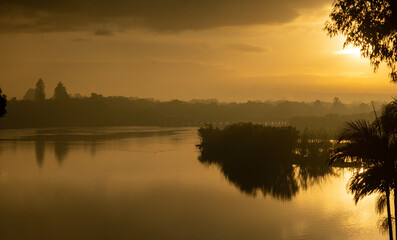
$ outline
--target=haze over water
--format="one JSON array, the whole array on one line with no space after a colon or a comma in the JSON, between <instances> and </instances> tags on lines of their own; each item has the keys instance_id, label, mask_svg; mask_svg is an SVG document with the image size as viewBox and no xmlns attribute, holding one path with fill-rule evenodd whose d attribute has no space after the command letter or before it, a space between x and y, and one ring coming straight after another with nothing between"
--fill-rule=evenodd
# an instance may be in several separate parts
<instances>
[{"instance_id":1,"label":"haze over water","mask_svg":"<svg viewBox=\"0 0 397 240\"><path fill-rule=\"evenodd\" d=\"M346 192L346 184L351 174L346 170L336 176L330 176L306 189L302 188L289 200L281 200L268 195L264 197L259 190L255 196L244 193L226 179L217 166L202 164L197 160L199 153L196 147L198 140L196 128L123 127L108 127L104 128L74 128L2 130L0 145L0 223L0 239L217 239L386 239L388 235L381 235L377 226L379 217L374 210L375 197L371 196L364 199L355 206L351 195Z\"/></svg>"}]
</instances>

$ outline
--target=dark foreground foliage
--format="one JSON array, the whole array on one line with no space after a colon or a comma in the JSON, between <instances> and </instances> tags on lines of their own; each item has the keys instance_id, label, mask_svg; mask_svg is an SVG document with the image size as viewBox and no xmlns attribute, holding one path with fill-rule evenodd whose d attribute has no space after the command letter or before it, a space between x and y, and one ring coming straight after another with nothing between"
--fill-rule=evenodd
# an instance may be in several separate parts
<instances>
[{"instance_id":1,"label":"dark foreground foliage","mask_svg":"<svg viewBox=\"0 0 397 240\"><path fill-rule=\"evenodd\" d=\"M396 99L385 106L380 117L377 117L372 123L364 120L358 120L347 123L345 128L340 135L338 140L342 145L336 148L332 151L331 164L335 163L356 162L362 166L361 171L354 172L348 184L349 191L354 195L354 199L356 203L363 198L374 193L378 195L377 209L381 214L384 209L386 204L387 214L387 224L382 224L382 226L387 226L389 233L389 239L393 239L393 231L392 226L393 218L395 219L397 215L397 161L397 101ZM391 212L392 207L391 196L394 192L394 218ZM395 220L395 229L397 229L397 223ZM395 233L397 240L397 230Z\"/></svg>"}]
</instances>

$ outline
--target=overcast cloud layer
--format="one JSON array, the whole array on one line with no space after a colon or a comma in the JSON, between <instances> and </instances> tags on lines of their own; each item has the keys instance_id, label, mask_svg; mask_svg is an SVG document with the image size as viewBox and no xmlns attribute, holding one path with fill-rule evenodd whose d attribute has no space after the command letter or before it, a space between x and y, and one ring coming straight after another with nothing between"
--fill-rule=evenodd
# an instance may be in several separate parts
<instances>
[{"instance_id":1,"label":"overcast cloud layer","mask_svg":"<svg viewBox=\"0 0 397 240\"><path fill-rule=\"evenodd\" d=\"M176 32L186 30L195 30L229 26L234 26L260 24L272 24L289 22L298 16L297 10L303 8L313 8L331 2L327 0L220 0L100 0L71 0L65 1L43 0L1 0L0 5L0 32L55 32L88 30L96 32L100 35L108 35L113 31L120 31L132 28L141 27L156 31L165 31Z\"/></svg>"},{"instance_id":2,"label":"overcast cloud layer","mask_svg":"<svg viewBox=\"0 0 397 240\"><path fill-rule=\"evenodd\" d=\"M56 86L60 80L71 94L78 93L88 96L94 91L105 96L116 95L154 98L165 100L171 99L216 98L222 101L236 101L276 99L290 99L310 101L317 99L331 101L336 95L343 101L381 99L389 101L396 91L397 86L389 84L386 71L381 68L377 74L373 73L367 59L362 59L357 51L342 50L343 41L341 37L330 39L323 30L333 0L184 0L114 0L110 1L100 0L0 0L0 86L9 98L13 97L22 98L28 89L34 86L38 78L45 80L47 96L51 97Z\"/></svg>"}]
</instances>

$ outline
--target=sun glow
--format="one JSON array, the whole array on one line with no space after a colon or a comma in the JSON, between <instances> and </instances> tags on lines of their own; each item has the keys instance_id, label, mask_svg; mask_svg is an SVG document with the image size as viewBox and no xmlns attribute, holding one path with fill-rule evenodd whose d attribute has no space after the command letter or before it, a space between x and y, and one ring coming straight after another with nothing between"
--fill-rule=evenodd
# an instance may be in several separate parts
<instances>
[{"instance_id":1,"label":"sun glow","mask_svg":"<svg viewBox=\"0 0 397 240\"><path fill-rule=\"evenodd\" d=\"M349 55L354 56L359 58L361 57L360 50L360 49L356 47L348 46L341 50L334 51L334 54L337 55Z\"/></svg>"}]
</instances>

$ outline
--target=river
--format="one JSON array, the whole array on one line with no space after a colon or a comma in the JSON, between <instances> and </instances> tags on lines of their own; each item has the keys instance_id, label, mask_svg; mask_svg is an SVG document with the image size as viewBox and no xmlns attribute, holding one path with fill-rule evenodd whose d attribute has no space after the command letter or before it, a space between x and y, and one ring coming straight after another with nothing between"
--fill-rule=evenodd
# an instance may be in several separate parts
<instances>
[{"instance_id":1,"label":"river","mask_svg":"<svg viewBox=\"0 0 397 240\"><path fill-rule=\"evenodd\" d=\"M8 240L21 239L56 240L144 239L300 239L388 239L387 234L381 234L377 224L382 217L375 212L375 196L369 196L355 205L351 194L347 193L346 184L351 174L347 171L341 171L305 188L301 188L289 199L265 195L260 190L255 194L248 194L242 191L226 178L217 165L207 165L200 163L196 146L198 140L196 128L124 127L105 127L97 128L20 129L0 131L0 239Z\"/></svg>"}]
</instances>

